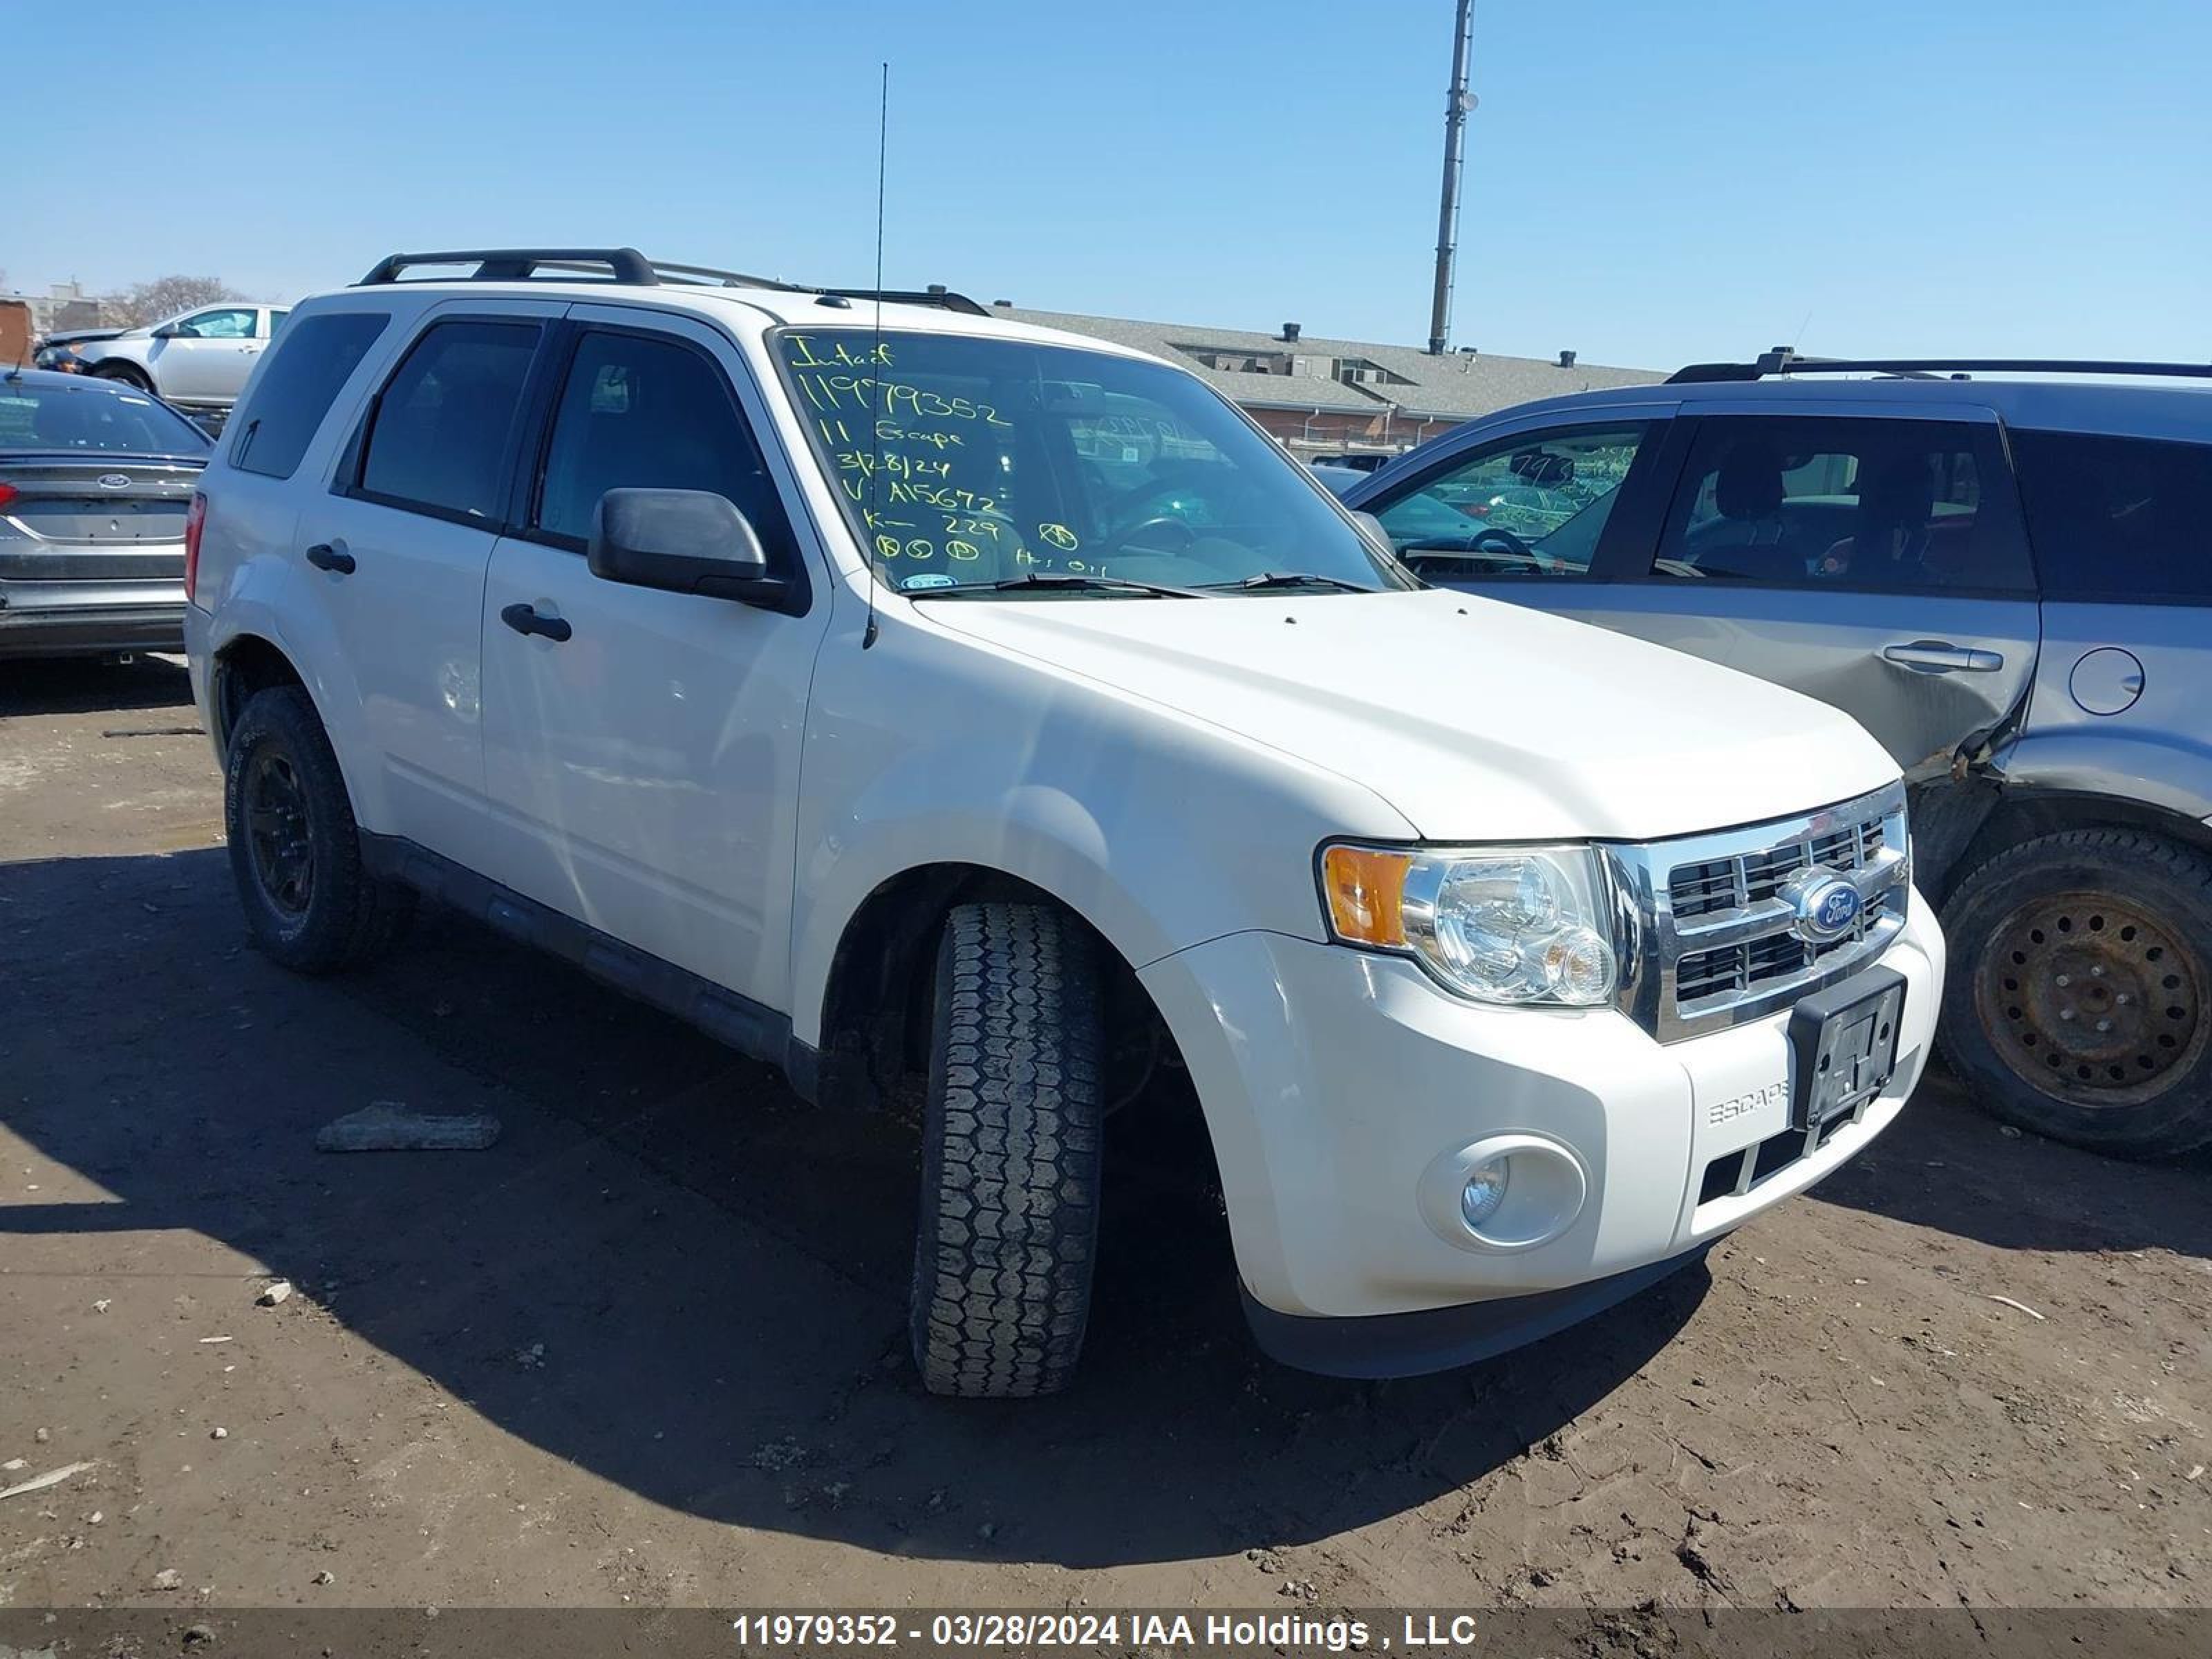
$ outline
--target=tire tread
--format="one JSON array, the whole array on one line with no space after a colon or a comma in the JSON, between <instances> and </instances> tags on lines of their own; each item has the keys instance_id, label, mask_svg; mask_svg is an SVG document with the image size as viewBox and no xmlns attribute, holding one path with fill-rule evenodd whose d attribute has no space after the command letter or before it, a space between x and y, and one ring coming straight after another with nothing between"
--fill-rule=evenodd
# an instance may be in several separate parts
<instances>
[{"instance_id":1,"label":"tire tread","mask_svg":"<svg viewBox=\"0 0 2212 1659\"><path fill-rule=\"evenodd\" d=\"M1090 936L1071 918L1046 906L1005 902L959 905L950 914L940 947L909 1330L917 1364L931 1392L967 1397L1025 1397L1064 1388L1079 1356L1087 1322L1098 1223L1103 1113L1101 1003Z\"/></svg>"}]
</instances>

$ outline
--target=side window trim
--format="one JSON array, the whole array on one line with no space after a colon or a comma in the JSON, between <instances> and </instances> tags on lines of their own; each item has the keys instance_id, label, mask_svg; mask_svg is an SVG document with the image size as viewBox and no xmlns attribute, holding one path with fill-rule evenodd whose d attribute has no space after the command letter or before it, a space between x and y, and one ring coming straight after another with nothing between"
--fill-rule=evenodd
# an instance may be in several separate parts
<instances>
[{"instance_id":1,"label":"side window trim","mask_svg":"<svg viewBox=\"0 0 2212 1659\"><path fill-rule=\"evenodd\" d=\"M1612 583L1640 568L1648 573L1666 524L1668 513L1690 452L1690 422L1676 416L1652 419L1651 427L1620 487L1621 501L1607 522L1589 567L1581 580L1587 584Z\"/></svg>"},{"instance_id":2,"label":"side window trim","mask_svg":"<svg viewBox=\"0 0 2212 1659\"><path fill-rule=\"evenodd\" d=\"M340 457L330 493L419 516L463 525L495 535L512 534L514 513L513 477L515 447L532 418L531 394L559 316L552 313L432 309L419 315L415 329L390 361ZM500 483L495 512L483 515L393 496L368 489L361 482L384 399L416 352L435 329L447 323L527 325L538 330L538 337L500 465L494 471Z\"/></svg>"},{"instance_id":3,"label":"side window trim","mask_svg":"<svg viewBox=\"0 0 2212 1659\"><path fill-rule=\"evenodd\" d=\"M1675 423L1680 434L1676 469L1640 561L1610 579L1624 582L1684 590L1683 578L1662 574L1654 567L1682 501L1682 492L1694 485L1690 465L1707 427L1713 422L1835 421L1845 420L1964 427L1987 438L1990 454L2001 476L1982 481L1980 510L1992 510L1992 529L2000 535L2008 535L2015 550L2022 585L2005 587L1966 586L1916 588L1872 585L1839 579L1809 585L1758 577L1711 575L1698 585L1717 592L1741 590L1833 592L1898 597L1938 595L1966 599L2034 599L2040 579L2028 539L2018 482L2003 425L1990 410L1955 407L1931 410L1856 407L1838 404L1793 405L1771 410L1732 402L1722 409L1684 412Z\"/></svg>"},{"instance_id":4,"label":"side window trim","mask_svg":"<svg viewBox=\"0 0 2212 1659\"><path fill-rule=\"evenodd\" d=\"M510 465L507 485L510 521L502 534L581 555L583 545L539 531L536 523L544 470L565 380L586 330L586 325L564 316L552 321L525 386L521 428Z\"/></svg>"}]
</instances>

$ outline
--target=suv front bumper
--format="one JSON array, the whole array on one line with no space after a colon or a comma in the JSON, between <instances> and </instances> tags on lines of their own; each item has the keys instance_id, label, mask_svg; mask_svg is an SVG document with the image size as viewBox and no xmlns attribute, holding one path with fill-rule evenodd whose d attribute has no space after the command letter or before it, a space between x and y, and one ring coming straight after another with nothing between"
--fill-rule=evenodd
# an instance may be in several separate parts
<instances>
[{"instance_id":1,"label":"suv front bumper","mask_svg":"<svg viewBox=\"0 0 2212 1659\"><path fill-rule=\"evenodd\" d=\"M1351 1375L1385 1375L1451 1365L1547 1334L1687 1263L1726 1231L1848 1162L1888 1125L1917 1083L1931 1048L1944 964L1943 940L1929 906L1914 893L1903 930L1876 961L1906 981L1895 1067L1881 1095L1808 1154L1789 1146L1793 1061L1786 1009L1707 1036L1662 1044L1615 1009L1494 1008L1449 995L1411 961L1259 932L1227 936L1161 959L1139 975L1173 1032L1207 1116L1242 1277L1261 1340L1288 1362ZM1437 1218L1434 1174L1463 1148L1503 1135L1534 1138L1577 1167L1584 1193L1572 1222L1548 1242L1510 1251L1487 1247ZM1760 1177L1745 1192L1708 1181L1708 1168L1772 1142L1788 1158L1760 1158ZM1340 1333L1313 1332L1315 1321L1352 1322Z\"/></svg>"}]
</instances>

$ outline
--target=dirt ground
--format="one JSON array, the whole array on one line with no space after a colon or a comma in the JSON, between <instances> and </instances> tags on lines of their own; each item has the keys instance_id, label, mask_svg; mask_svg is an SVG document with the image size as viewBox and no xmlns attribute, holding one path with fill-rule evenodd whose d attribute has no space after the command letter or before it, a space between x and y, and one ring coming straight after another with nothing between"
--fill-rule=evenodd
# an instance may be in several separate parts
<instances>
[{"instance_id":1,"label":"dirt ground","mask_svg":"<svg viewBox=\"0 0 2212 1659\"><path fill-rule=\"evenodd\" d=\"M0 1606L830 1604L2049 1606L2212 1605L2212 1159L2135 1168L2001 1132L1938 1076L1869 1157L1735 1235L1697 1270L1603 1319L1474 1370L1389 1384L1335 1383L1273 1367L1243 1330L1224 1233L1173 1137L1118 1119L1097 1319L1075 1391L1030 1405L945 1403L920 1392L901 1337L912 1151L897 1130L812 1113L765 1070L567 969L451 917L434 917L376 970L326 982L292 979L245 947L222 845L216 775L175 665L0 667L0 1488L80 1464L61 1484L0 1500ZM318 1126L375 1101L498 1115L505 1134L489 1152L337 1157L313 1150ZM281 1306L255 1305L274 1275L298 1286Z\"/></svg>"}]
</instances>

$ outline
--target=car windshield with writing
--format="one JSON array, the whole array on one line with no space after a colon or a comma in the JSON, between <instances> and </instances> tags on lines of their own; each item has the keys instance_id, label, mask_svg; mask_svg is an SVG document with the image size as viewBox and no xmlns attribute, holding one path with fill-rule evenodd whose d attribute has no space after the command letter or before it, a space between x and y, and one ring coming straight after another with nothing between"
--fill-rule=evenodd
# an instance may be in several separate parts
<instances>
[{"instance_id":1,"label":"car windshield with writing","mask_svg":"<svg viewBox=\"0 0 2212 1659\"><path fill-rule=\"evenodd\" d=\"M1333 593L1402 589L1413 581L1366 540L1295 463L1200 381L1160 364L1084 349L951 334L786 330L777 345L816 451L885 582L911 597L1129 598L1292 591Z\"/></svg>"}]
</instances>

